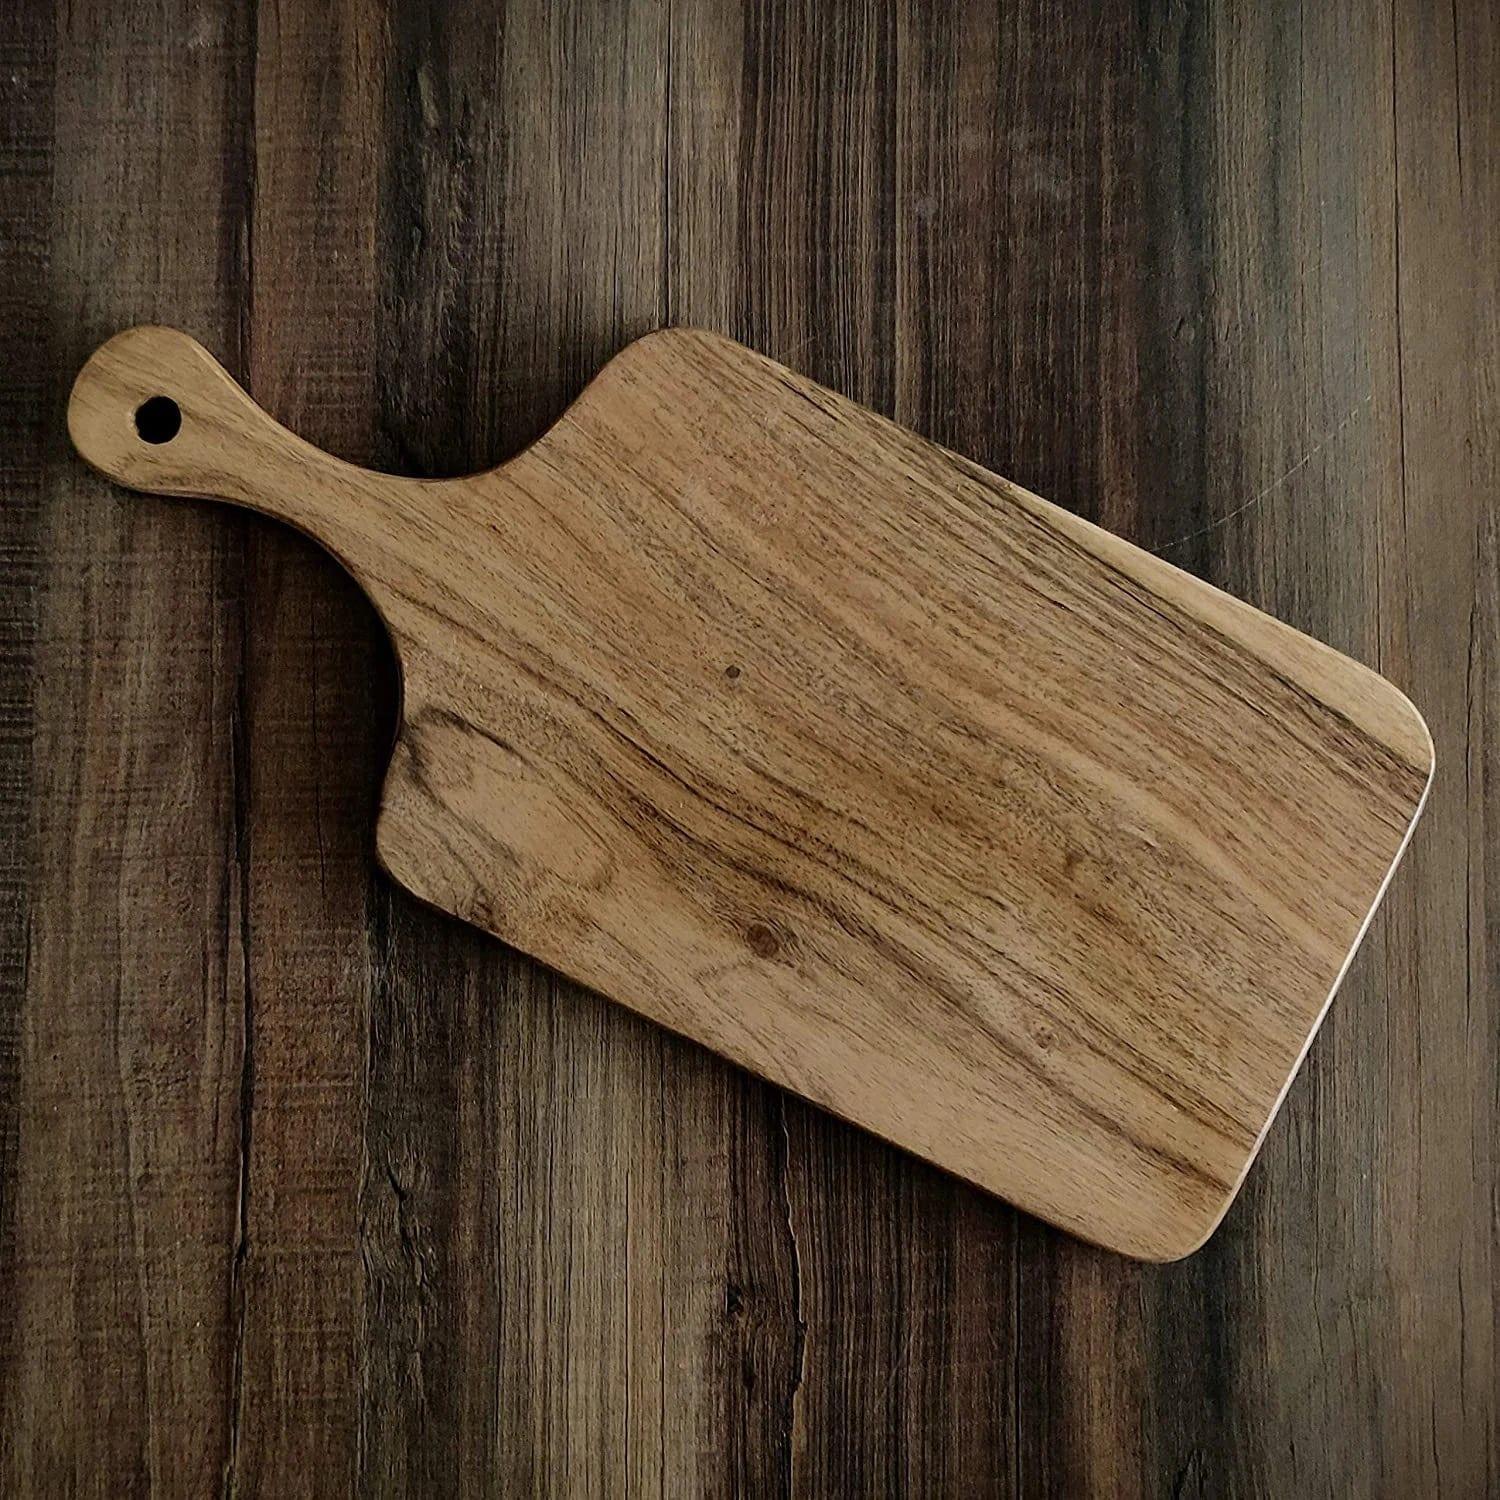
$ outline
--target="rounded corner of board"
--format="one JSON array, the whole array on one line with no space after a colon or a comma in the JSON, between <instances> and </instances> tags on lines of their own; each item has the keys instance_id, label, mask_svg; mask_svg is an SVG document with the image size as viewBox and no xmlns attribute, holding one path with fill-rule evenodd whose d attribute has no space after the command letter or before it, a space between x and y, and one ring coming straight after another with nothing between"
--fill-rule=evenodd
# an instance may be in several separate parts
<instances>
[{"instance_id":1,"label":"rounded corner of board","mask_svg":"<svg viewBox=\"0 0 1500 1500\"><path fill-rule=\"evenodd\" d=\"M1425 717L1410 697L1386 679L1386 684L1392 696L1394 706L1406 719L1414 752L1413 758L1416 769L1424 773L1429 786L1436 770L1437 760L1435 742ZM1423 798L1427 789L1424 785Z\"/></svg>"},{"instance_id":2,"label":"rounded corner of board","mask_svg":"<svg viewBox=\"0 0 1500 1500\"><path fill-rule=\"evenodd\" d=\"M1433 736L1424 716L1411 697L1390 679L1371 667L1326 647L1330 655L1336 655L1344 665L1351 698L1356 702L1363 699L1368 720L1364 727L1421 780L1421 786L1413 810L1413 820L1420 810L1435 771L1437 758Z\"/></svg>"},{"instance_id":3,"label":"rounded corner of board","mask_svg":"<svg viewBox=\"0 0 1500 1500\"><path fill-rule=\"evenodd\" d=\"M1179 1263L1194 1256L1205 1247L1221 1226L1238 1194L1238 1187L1227 1193L1217 1212L1205 1220L1184 1226L1181 1233L1169 1236L1160 1244L1137 1258L1151 1264L1168 1265Z\"/></svg>"},{"instance_id":4,"label":"rounded corner of board","mask_svg":"<svg viewBox=\"0 0 1500 1500\"><path fill-rule=\"evenodd\" d=\"M1140 1226L1128 1232L1100 1233L1094 1240L1101 1248L1143 1264L1169 1265L1188 1259L1201 1250L1219 1229L1238 1195L1241 1183L1226 1188L1221 1198L1207 1211L1184 1216L1178 1204L1175 1212L1147 1226Z\"/></svg>"}]
</instances>

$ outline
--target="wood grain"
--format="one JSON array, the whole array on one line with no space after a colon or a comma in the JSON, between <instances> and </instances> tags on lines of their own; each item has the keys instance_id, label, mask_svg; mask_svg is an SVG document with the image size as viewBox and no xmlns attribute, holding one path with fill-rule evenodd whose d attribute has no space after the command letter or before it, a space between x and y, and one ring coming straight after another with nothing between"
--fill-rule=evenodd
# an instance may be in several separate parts
<instances>
[{"instance_id":1,"label":"wood grain","mask_svg":"<svg viewBox=\"0 0 1500 1500\"><path fill-rule=\"evenodd\" d=\"M11 1493L105 1493L115 1488L197 1496L217 1484L231 1432L223 1381L232 1352L230 1295L243 1037L243 946L234 786L234 715L239 637L228 601L241 591L236 529L170 522L118 508L88 479L67 480L49 459L40 477L46 506L38 524L31 674L29 916L20 960L25 980L14 1091L14 1169L6 1186L9 1264L25 1270L7 1305L6 1415L0 1423L0 1487ZM244 182L238 88L248 53L241 7L222 7L207 34L217 66L186 69L189 6L162 6L160 35L128 4L61 13L41 34L52 51L55 123L48 145L52 219L47 268L50 352L20 351L42 412L60 413L66 395L59 365L136 307L181 301L184 318L228 343L237 325L243 267L238 257ZM152 236L150 271L116 253L103 221L125 239ZM141 92L134 61L152 78L176 77L176 87ZM138 647L132 670L107 665L124 642ZM141 843L145 822L159 826L161 842Z\"/></svg>"},{"instance_id":2,"label":"wood grain","mask_svg":"<svg viewBox=\"0 0 1500 1500\"><path fill-rule=\"evenodd\" d=\"M1488 1494L1500 1483L1495 1324L1495 702L1496 14L1479 0L1181 5L686 0L267 4L72 6L25 0L0 10L0 275L6 372L0 383L4 910L0 1102L0 1482L9 1494L203 1492L187 1467L146 1468L134 1454L213 1451L243 1372L237 1490L279 1493L306 1442L296 1492L347 1493L337 1430L355 1431L357 1492L801 1494ZM368 850L391 707L379 624L331 562L278 526L116 498L80 473L61 435L60 408L80 358L116 327L178 317L298 431L357 462L428 475L484 468L542 433L614 349L654 325L688 322L726 331L1323 638L1410 690L1435 733L1440 770L1412 849L1232 1215L1197 1256L1144 1268L1061 1236L571 985L375 879L360 943L357 889L293 931L287 871L317 869L321 847ZM164 1264L108 1226L177 1206L142 1196L115 1156L109 1085L56 1094L62 1130L40 1135L31 1108L47 1078L116 1078L121 1054L91 995L118 982L95 932L127 888L154 900L152 866L97 870L89 908L58 907L49 871L141 804L149 745L180 747L175 799L205 827L224 828L214 755L244 732L230 769L253 829L228 855L261 892L241 937L256 966L323 938L342 958L249 994L226 988L219 1024L251 1027L247 1095L237 1047L225 1060L220 1120L159 1112L138 1167L191 1159L226 1206L204 1332L232 1282L241 1142L248 1142L250 1314L238 1365L232 1313L212 1361L163 1320ZM68 792L45 747L87 740L86 704L60 674L128 622L153 577L178 637L219 677L217 734L195 736L181 654L144 656L106 706L123 760ZM354 1117L296 1130L294 1092L253 1088L259 1010L287 1017L276 1077L340 1004L363 1032L315 1055L349 1078ZM280 1211L277 1173L310 1183L327 1146L359 1156L354 1213ZM202 584L177 572L208 536L226 581L214 612L179 608ZM76 1000L36 960L68 927L78 948ZM342 654L376 663L376 714L343 695ZM170 984L136 1003L134 969L119 984L125 1027L179 1004ZM168 971L185 921L173 910L133 947ZM158 1099L180 1062L133 1052L136 1090ZM276 1352L306 1309L323 1309L291 1365ZM307 652L320 662L318 716L277 710L307 697Z\"/></svg>"},{"instance_id":3,"label":"wood grain","mask_svg":"<svg viewBox=\"0 0 1500 1500\"><path fill-rule=\"evenodd\" d=\"M403 481L331 459L268 418L185 335L143 326L112 338L82 369L69 402L69 433L88 462L137 490L225 498L298 526L338 556L376 603L402 662L403 711L375 838L382 863L406 888L603 993L1015 1203L1113 1249L1170 1259L1201 1245L1232 1197L1407 839L1431 777L1431 738L1410 702L1367 670L1113 537L721 337L674 329L632 343L538 442L501 469L455 481ZM166 401L179 427L152 434L143 415Z\"/></svg>"},{"instance_id":4,"label":"wood grain","mask_svg":"<svg viewBox=\"0 0 1500 1500\"><path fill-rule=\"evenodd\" d=\"M374 888L363 829L378 780L384 655L356 590L278 527L254 524L246 529L238 795L245 863L243 897L246 931L244 1028L251 1040L243 1073L234 1280L233 1436L223 1486L233 1494L295 1494L311 1471L329 1492L350 1488L357 1474L360 1426L355 1380L368 1310L358 1239L362 1208L364 1081L372 980L369 937ZM346 448L368 445L377 420L371 317L375 304L373 205L382 121L377 19L365 7L336 4L256 7L253 99L255 186L246 231L255 263L254 286L241 327L240 368L249 382L319 441Z\"/></svg>"}]
</instances>

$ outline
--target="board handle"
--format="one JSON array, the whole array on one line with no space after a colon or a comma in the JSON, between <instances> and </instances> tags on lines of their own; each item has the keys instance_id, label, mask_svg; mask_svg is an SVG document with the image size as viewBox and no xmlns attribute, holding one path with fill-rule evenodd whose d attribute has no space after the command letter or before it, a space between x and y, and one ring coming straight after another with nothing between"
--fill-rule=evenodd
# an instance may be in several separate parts
<instances>
[{"instance_id":1,"label":"board handle","mask_svg":"<svg viewBox=\"0 0 1500 1500\"><path fill-rule=\"evenodd\" d=\"M181 331L144 324L119 333L94 352L76 378L68 404L68 429L75 448L92 467L129 488L153 494L219 499L265 512L328 541L326 497L341 476L361 472L297 437L258 406L202 345Z\"/></svg>"}]
</instances>

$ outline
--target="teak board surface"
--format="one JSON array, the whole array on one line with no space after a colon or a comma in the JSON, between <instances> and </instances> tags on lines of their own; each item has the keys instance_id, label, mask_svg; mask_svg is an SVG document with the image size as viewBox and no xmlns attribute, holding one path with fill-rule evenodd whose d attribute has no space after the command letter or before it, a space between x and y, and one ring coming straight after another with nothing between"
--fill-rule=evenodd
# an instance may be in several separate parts
<instances>
[{"instance_id":1,"label":"teak board surface","mask_svg":"<svg viewBox=\"0 0 1500 1500\"><path fill-rule=\"evenodd\" d=\"M656 1020L1077 1234L1137 1256L1169 1259L1200 1245L1231 1201L1408 836L1432 773L1431 738L1407 699L1365 668L1151 556L728 340L672 329L627 347L539 442L499 470L449 481L404 480L343 464L278 427L187 337L139 327L104 345L79 376L68 415L75 444L95 467L138 490L219 498L283 518L328 546L366 589L387 623L404 672L403 716L376 833L381 862L407 888ZM158 394L179 403L182 428L164 443L143 442L134 414Z\"/></svg>"}]
</instances>

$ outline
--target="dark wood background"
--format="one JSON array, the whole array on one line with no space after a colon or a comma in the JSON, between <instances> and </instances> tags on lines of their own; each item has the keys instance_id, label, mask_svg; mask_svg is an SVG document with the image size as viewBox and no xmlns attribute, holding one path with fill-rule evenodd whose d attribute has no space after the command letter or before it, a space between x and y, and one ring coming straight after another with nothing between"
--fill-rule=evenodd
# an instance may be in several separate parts
<instances>
[{"instance_id":1,"label":"dark wood background","mask_svg":"<svg viewBox=\"0 0 1500 1500\"><path fill-rule=\"evenodd\" d=\"M0 1493L229 1494L1484 1496L1499 1486L1496 1289L1500 895L1497 588L1500 26L1491 0L1185 3L1114 0L454 0L11 0L0 9L0 563ZM1241 1199L1208 1249L1180 1265L1145 1269L1079 1245L668 1037L405 897L372 869L372 816L396 704L391 657L368 606L326 558L286 531L219 508L129 498L85 473L67 449L61 412L71 372L105 335L148 319L199 335L276 415L343 456L425 475L489 465L538 435L622 342L666 322L719 328L1084 513L1374 665L1412 693L1434 729L1440 769L1423 826Z\"/></svg>"}]
</instances>

